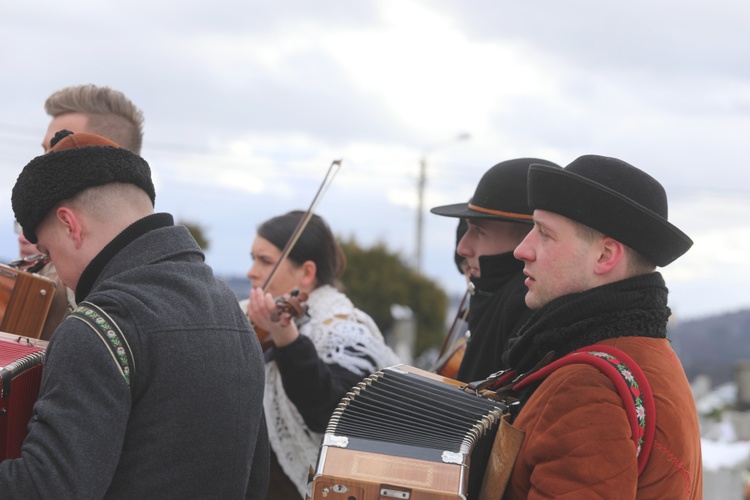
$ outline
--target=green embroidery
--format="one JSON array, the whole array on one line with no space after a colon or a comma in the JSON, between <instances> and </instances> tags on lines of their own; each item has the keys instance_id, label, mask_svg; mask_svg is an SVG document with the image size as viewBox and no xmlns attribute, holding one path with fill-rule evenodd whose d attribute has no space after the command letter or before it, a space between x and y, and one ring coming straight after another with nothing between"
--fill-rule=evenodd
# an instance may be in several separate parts
<instances>
[{"instance_id":1,"label":"green embroidery","mask_svg":"<svg viewBox=\"0 0 750 500\"><path fill-rule=\"evenodd\" d=\"M606 361L617 369L618 373L624 380L629 388L629 392L635 406L636 414L638 422L638 440L637 453L639 456L644 441L646 425L646 413L640 386L632 374L628 367L615 357L609 354L597 351L589 351L588 354L596 356Z\"/></svg>"},{"instance_id":2,"label":"green embroidery","mask_svg":"<svg viewBox=\"0 0 750 500\"><path fill-rule=\"evenodd\" d=\"M118 334L112 328L106 320L96 311L85 306L79 305L74 312L84 315L93 321L109 341L114 348L113 352L116 354L123 375L128 385L130 385L130 370L129 361L126 350L123 347L123 343Z\"/></svg>"}]
</instances>

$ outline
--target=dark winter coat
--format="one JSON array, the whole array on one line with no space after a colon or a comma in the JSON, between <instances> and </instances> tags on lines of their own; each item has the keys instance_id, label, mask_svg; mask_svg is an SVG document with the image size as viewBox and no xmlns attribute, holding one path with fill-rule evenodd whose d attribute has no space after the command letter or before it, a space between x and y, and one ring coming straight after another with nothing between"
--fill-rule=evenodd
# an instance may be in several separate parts
<instances>
[{"instance_id":1,"label":"dark winter coat","mask_svg":"<svg viewBox=\"0 0 750 500\"><path fill-rule=\"evenodd\" d=\"M129 386L103 341L85 322L69 316L57 330L48 347L41 390L20 458L0 463L0 499L73 498L205 499L263 498L268 474L268 444L262 405L264 368L259 344L228 285L216 280L201 251L185 227L172 225L172 216L158 213L135 222L103 249L84 271L75 294L78 302L86 300L102 308L119 326L132 350L132 374Z\"/></svg>"}]
</instances>

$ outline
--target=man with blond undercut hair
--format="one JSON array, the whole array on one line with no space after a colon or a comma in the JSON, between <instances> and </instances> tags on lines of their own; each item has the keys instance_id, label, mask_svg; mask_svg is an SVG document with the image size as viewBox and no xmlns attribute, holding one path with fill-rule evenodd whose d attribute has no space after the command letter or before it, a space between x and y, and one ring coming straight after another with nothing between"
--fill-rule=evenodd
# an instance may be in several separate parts
<instances>
[{"instance_id":1,"label":"man with blond undercut hair","mask_svg":"<svg viewBox=\"0 0 750 500\"><path fill-rule=\"evenodd\" d=\"M91 84L65 87L51 94L45 102L45 110L52 118L42 143L45 153L50 147L50 141L58 131L65 129L74 132L82 132L93 133L108 138L122 147L140 155L142 146L144 117L142 111L138 108L121 92L106 86L98 86Z\"/></svg>"}]
</instances>

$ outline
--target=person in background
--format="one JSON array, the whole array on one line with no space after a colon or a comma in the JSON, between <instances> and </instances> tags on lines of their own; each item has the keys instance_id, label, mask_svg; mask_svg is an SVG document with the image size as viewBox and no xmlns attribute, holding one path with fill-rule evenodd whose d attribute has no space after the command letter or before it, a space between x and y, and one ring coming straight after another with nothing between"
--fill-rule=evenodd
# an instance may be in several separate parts
<instances>
[{"instance_id":1,"label":"person in background","mask_svg":"<svg viewBox=\"0 0 750 500\"><path fill-rule=\"evenodd\" d=\"M466 340L468 336L468 324L466 320L469 310L470 297L473 286L470 281L470 270L468 260L456 251L454 253L454 259L457 269L464 279L467 286L463 296L459 302L456 312L436 359L429 370L447 378L455 379L465 354L466 346ZM468 224L465 219L460 219L456 228L456 248L468 229Z\"/></svg>"},{"instance_id":2,"label":"person in background","mask_svg":"<svg viewBox=\"0 0 750 500\"><path fill-rule=\"evenodd\" d=\"M514 253L524 264L527 306L534 311L505 353L505 361L522 378L545 360L557 359L577 349L617 348L631 358L643 372L655 399L655 411L637 415L639 419L655 418L655 434L645 466L639 475L638 451L623 400L607 374L587 364L570 364L556 369L542 381L517 391L513 425L525 434L505 498L675 498L696 499L702 497L702 466L699 422L692 391L679 360L667 339L668 291L657 266L666 266L689 250L693 241L669 221L667 195L661 184L645 172L619 159L586 154L562 169L536 163L529 168L529 202L533 210L534 227ZM629 378L636 368L628 363L622 377ZM643 392L635 387L634 396Z\"/></svg>"},{"instance_id":3,"label":"person in background","mask_svg":"<svg viewBox=\"0 0 750 500\"><path fill-rule=\"evenodd\" d=\"M92 133L108 138L122 147L140 155L142 145L144 119L142 111L137 107L121 92L105 86L88 84L66 87L56 91L47 98L44 107L51 119L41 145L46 153L50 148L50 141L58 131L65 129L75 133ZM50 262L45 264L34 272L51 279L56 282L56 292L40 337L43 340L49 340L56 327L76 306L73 291L65 287L60 281L54 265ZM39 253L35 246L26 239L17 224L16 230L19 246L19 259L26 259Z\"/></svg>"},{"instance_id":4,"label":"person in background","mask_svg":"<svg viewBox=\"0 0 750 500\"><path fill-rule=\"evenodd\" d=\"M231 289L215 277L197 243L184 226L175 226L171 214L154 212L155 192L148 164L140 157L99 135L63 131L53 138L49 152L35 158L23 169L12 191L12 207L27 239L52 258L63 283L76 292L77 309L60 324L48 345L40 392L19 458L0 461L0 498L5 500L41 498L263 498L268 475L268 443L262 406L264 375L261 348Z\"/></svg>"},{"instance_id":5,"label":"person in background","mask_svg":"<svg viewBox=\"0 0 750 500\"><path fill-rule=\"evenodd\" d=\"M517 260L512 253L531 228L531 212L527 200L527 174L530 163L542 163L557 167L554 163L535 158L520 158L501 162L491 168L481 177L471 201L432 208L431 212L437 215L466 219L468 228L458 243L456 252L466 259L474 292L470 299L468 317L469 339L456 378L465 382L481 380L503 368L502 359L508 340L528 316L529 311L524 302L525 289L522 271L523 263Z\"/></svg>"},{"instance_id":6,"label":"person in background","mask_svg":"<svg viewBox=\"0 0 750 500\"><path fill-rule=\"evenodd\" d=\"M142 111L137 107L121 92L108 87L87 84L66 87L56 91L47 98L44 107L51 120L41 145L45 152L50 148L50 141L58 131L65 129L74 132L82 132L93 133L107 138L140 156L142 147L144 118Z\"/></svg>"},{"instance_id":7,"label":"person in background","mask_svg":"<svg viewBox=\"0 0 750 500\"><path fill-rule=\"evenodd\" d=\"M399 360L386 344L378 328L369 316L355 307L345 294L337 289L338 280L345 267L345 258L329 227L321 217L313 215L286 259L281 263L264 292L262 288L280 259L282 251L304 214L295 210L266 221L259 226L251 250L252 265L246 274L253 281L249 299L242 302L253 325L269 334L273 342L272 359L266 366L266 383L264 403L272 452L271 473L267 498L285 500L304 497L310 467L314 466L325 429L335 408L345 394L365 377L384 367L398 364ZM285 314L278 317L277 299L295 291L306 294L307 313L295 321Z\"/></svg>"}]
</instances>

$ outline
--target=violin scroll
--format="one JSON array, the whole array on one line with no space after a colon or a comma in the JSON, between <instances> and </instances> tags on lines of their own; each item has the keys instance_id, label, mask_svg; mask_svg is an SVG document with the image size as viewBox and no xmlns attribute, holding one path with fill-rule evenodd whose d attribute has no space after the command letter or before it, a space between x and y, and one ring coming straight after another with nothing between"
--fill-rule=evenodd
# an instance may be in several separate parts
<instances>
[{"instance_id":1,"label":"violin scroll","mask_svg":"<svg viewBox=\"0 0 750 500\"><path fill-rule=\"evenodd\" d=\"M280 297L275 300L277 309L271 316L271 321L281 321L285 313L289 319L298 319L304 317L307 313L307 307L305 303L308 297L307 293L293 290L288 298Z\"/></svg>"},{"instance_id":2,"label":"violin scroll","mask_svg":"<svg viewBox=\"0 0 750 500\"><path fill-rule=\"evenodd\" d=\"M300 320L304 320L308 318L306 301L308 297L308 294L295 289L290 294L288 297L278 297L275 301L277 308L271 316L271 320L275 322L281 321L285 317L290 320L294 320L300 323ZM270 333L251 322L262 348L264 353L268 353L274 346Z\"/></svg>"}]
</instances>

